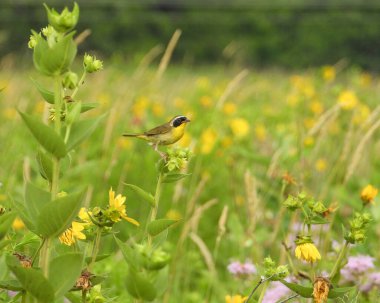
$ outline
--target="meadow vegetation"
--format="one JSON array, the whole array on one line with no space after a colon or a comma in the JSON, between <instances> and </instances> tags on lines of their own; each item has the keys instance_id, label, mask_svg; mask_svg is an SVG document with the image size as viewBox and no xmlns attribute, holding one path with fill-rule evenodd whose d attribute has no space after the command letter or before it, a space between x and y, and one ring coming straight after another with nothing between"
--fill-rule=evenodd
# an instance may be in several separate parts
<instances>
[{"instance_id":1,"label":"meadow vegetation","mask_svg":"<svg viewBox=\"0 0 380 303\"><path fill-rule=\"evenodd\" d=\"M165 66L159 55L147 55L137 66L103 61L88 54L73 55L71 61L57 67L34 55L36 70L19 67L11 57L2 59L0 77L1 142L0 173L0 248L0 297L3 302L154 302L283 302L288 298L296 302L376 302L380 284L379 243L379 205L376 201L379 179L379 105L380 81L378 77L340 61L334 65L293 72L277 69L260 70L217 66ZM143 141L121 137L124 132L139 132L163 123L179 113L192 119L184 136L174 147L160 147L169 156L164 160ZM51 18L49 27L42 36L35 34L31 44L34 53L44 43L54 45L67 38L67 49L76 47L70 34L75 25L62 29Z\"/></svg>"}]
</instances>

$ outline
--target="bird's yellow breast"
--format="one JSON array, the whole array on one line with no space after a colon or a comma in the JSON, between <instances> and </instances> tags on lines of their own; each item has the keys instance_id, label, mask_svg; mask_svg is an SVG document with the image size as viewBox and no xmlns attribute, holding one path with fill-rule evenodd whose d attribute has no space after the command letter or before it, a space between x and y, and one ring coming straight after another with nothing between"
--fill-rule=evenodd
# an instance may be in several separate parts
<instances>
[{"instance_id":1,"label":"bird's yellow breast","mask_svg":"<svg viewBox=\"0 0 380 303\"><path fill-rule=\"evenodd\" d=\"M186 124L184 123L177 127L174 127L167 133L159 135L159 138L160 144L166 145L175 143L176 142L181 139L184 134Z\"/></svg>"}]
</instances>

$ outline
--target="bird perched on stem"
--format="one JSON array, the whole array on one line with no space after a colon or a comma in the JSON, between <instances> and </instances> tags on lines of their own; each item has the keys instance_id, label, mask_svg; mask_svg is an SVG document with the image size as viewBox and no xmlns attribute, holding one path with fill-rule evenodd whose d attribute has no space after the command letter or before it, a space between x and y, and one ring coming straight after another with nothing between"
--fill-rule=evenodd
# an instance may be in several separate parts
<instances>
[{"instance_id":1,"label":"bird perched on stem","mask_svg":"<svg viewBox=\"0 0 380 303\"><path fill-rule=\"evenodd\" d=\"M165 123L145 132L138 134L123 134L123 136L128 137L133 137L142 139L148 141L153 147L155 151L159 153L161 157L165 157L165 154L161 153L158 149L158 145L170 145L176 142L182 138L184 134L186 125L190 120L185 116L180 115L172 118L169 122Z\"/></svg>"}]
</instances>

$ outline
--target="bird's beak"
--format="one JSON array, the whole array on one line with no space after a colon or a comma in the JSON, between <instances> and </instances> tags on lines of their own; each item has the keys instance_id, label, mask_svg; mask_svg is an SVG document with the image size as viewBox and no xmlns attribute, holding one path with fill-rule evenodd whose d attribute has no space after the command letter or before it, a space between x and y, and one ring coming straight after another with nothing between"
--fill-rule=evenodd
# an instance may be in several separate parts
<instances>
[{"instance_id":1,"label":"bird's beak","mask_svg":"<svg viewBox=\"0 0 380 303\"><path fill-rule=\"evenodd\" d=\"M187 118L186 118L185 122L187 123L192 121L191 120Z\"/></svg>"}]
</instances>

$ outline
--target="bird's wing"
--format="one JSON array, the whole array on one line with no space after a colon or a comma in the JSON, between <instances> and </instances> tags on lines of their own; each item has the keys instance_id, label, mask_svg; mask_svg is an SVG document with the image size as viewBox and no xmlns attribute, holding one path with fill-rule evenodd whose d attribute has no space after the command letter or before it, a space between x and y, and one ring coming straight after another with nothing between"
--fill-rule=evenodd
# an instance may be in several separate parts
<instances>
[{"instance_id":1,"label":"bird's wing","mask_svg":"<svg viewBox=\"0 0 380 303\"><path fill-rule=\"evenodd\" d=\"M170 125L170 123L165 123L165 124L158 126L152 129L145 132L143 133L148 136L152 136L160 134L164 134L170 132L170 130L173 128Z\"/></svg>"}]
</instances>

